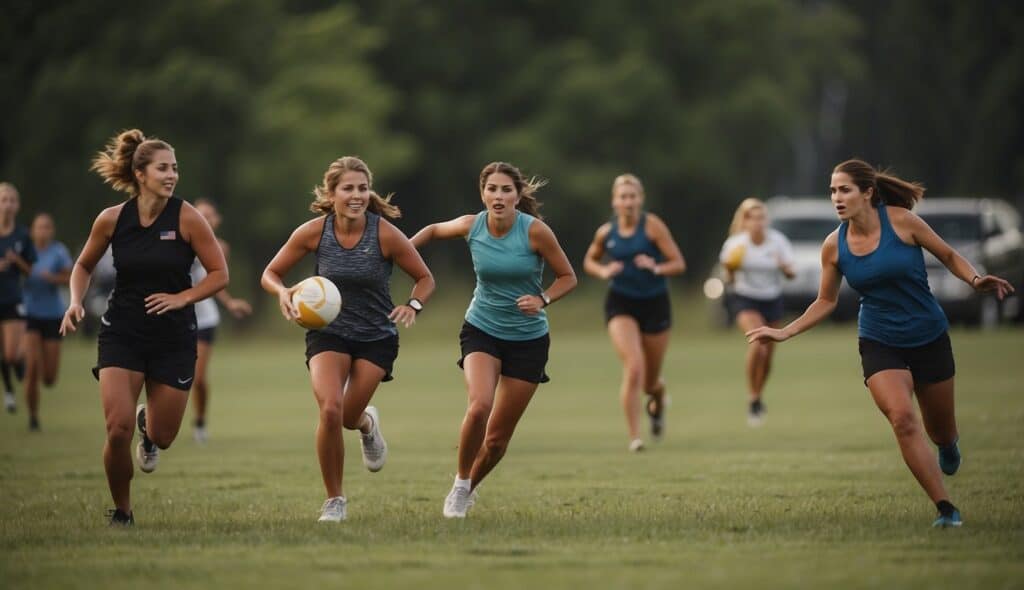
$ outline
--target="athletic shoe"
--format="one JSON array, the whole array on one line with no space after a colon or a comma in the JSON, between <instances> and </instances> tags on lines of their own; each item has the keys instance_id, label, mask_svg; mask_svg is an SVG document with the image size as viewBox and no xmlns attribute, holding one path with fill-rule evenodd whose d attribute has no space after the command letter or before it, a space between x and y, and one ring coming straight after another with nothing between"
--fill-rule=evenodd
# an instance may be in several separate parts
<instances>
[{"instance_id":1,"label":"athletic shoe","mask_svg":"<svg viewBox=\"0 0 1024 590\"><path fill-rule=\"evenodd\" d=\"M387 455L387 445L380 430L380 422L378 410L372 406L368 406L365 411L372 423L370 433L360 433L361 437L360 439L362 450L363 462L367 469L372 472L377 472L381 470L385 463Z\"/></svg>"},{"instance_id":2,"label":"athletic shoe","mask_svg":"<svg viewBox=\"0 0 1024 590\"><path fill-rule=\"evenodd\" d=\"M765 405L758 399L750 402L747 419L748 426L753 427L759 427L764 423Z\"/></svg>"},{"instance_id":3,"label":"athletic shoe","mask_svg":"<svg viewBox=\"0 0 1024 590\"><path fill-rule=\"evenodd\" d=\"M208 433L205 425L200 425L196 424L198 425L194 425L193 432L193 437L196 443L201 445L205 445L208 441Z\"/></svg>"},{"instance_id":4,"label":"athletic shoe","mask_svg":"<svg viewBox=\"0 0 1024 590\"><path fill-rule=\"evenodd\" d=\"M958 445L958 438L951 445L944 447L938 447L938 462L941 469L945 474L951 476L957 473L961 463L961 454Z\"/></svg>"},{"instance_id":5,"label":"athletic shoe","mask_svg":"<svg viewBox=\"0 0 1024 590\"><path fill-rule=\"evenodd\" d=\"M29 420L29 432L40 432L41 428L40 423L37 417L32 416Z\"/></svg>"},{"instance_id":6,"label":"athletic shoe","mask_svg":"<svg viewBox=\"0 0 1024 590\"><path fill-rule=\"evenodd\" d=\"M444 503L443 514L445 518L465 518L472 502L469 488L458 486L453 486Z\"/></svg>"},{"instance_id":7,"label":"athletic shoe","mask_svg":"<svg viewBox=\"0 0 1024 590\"><path fill-rule=\"evenodd\" d=\"M341 496L328 498L324 503L321 509L321 514L317 522L340 522L347 519L347 501L345 497Z\"/></svg>"},{"instance_id":8,"label":"athletic shoe","mask_svg":"<svg viewBox=\"0 0 1024 590\"><path fill-rule=\"evenodd\" d=\"M635 439L631 441L629 447L629 451L634 453L643 451L646 448L642 439Z\"/></svg>"},{"instance_id":9,"label":"athletic shoe","mask_svg":"<svg viewBox=\"0 0 1024 590\"><path fill-rule=\"evenodd\" d=\"M962 526L962 522L960 514L958 510L954 509L946 514L940 514L938 518L934 521L932 526L935 528L953 528Z\"/></svg>"},{"instance_id":10,"label":"athletic shoe","mask_svg":"<svg viewBox=\"0 0 1024 590\"><path fill-rule=\"evenodd\" d=\"M467 503L467 511L475 506L475 504L479 498L478 494L477 489L473 489L470 494Z\"/></svg>"},{"instance_id":11,"label":"athletic shoe","mask_svg":"<svg viewBox=\"0 0 1024 590\"><path fill-rule=\"evenodd\" d=\"M16 412L16 398L13 392L7 391L4 394L4 405L7 412L13 414Z\"/></svg>"},{"instance_id":12,"label":"athletic shoe","mask_svg":"<svg viewBox=\"0 0 1024 590\"><path fill-rule=\"evenodd\" d=\"M136 457L139 463L139 469L145 473L150 473L155 470L158 462L159 454L159 448L147 437L146 430L145 404L139 404L137 407L137 425L141 438L136 448Z\"/></svg>"},{"instance_id":13,"label":"athletic shoe","mask_svg":"<svg viewBox=\"0 0 1024 590\"><path fill-rule=\"evenodd\" d=\"M134 521L133 513L126 513L119 509L111 509L107 511L107 516L109 519L109 527L119 527L126 528L134 526L135 522Z\"/></svg>"},{"instance_id":14,"label":"athletic shoe","mask_svg":"<svg viewBox=\"0 0 1024 590\"><path fill-rule=\"evenodd\" d=\"M660 400L651 395L646 406L647 411L650 421L651 435L656 440L660 440L663 434L664 428L664 417L666 401L664 392Z\"/></svg>"}]
</instances>

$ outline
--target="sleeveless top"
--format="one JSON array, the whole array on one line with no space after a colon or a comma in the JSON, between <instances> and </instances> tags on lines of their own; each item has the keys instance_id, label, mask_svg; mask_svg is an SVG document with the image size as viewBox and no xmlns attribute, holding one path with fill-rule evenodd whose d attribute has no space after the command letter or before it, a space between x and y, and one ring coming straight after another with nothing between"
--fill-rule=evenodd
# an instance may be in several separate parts
<instances>
[{"instance_id":1,"label":"sleeveless top","mask_svg":"<svg viewBox=\"0 0 1024 590\"><path fill-rule=\"evenodd\" d=\"M6 252L10 250L21 256L30 266L36 262L36 253L28 231L24 226L16 225L8 235L0 237L0 257L4 256ZM21 304L23 297L22 288L23 272L16 264L10 263L6 269L0 272L0 305L12 305Z\"/></svg>"},{"instance_id":2,"label":"sleeveless top","mask_svg":"<svg viewBox=\"0 0 1024 590\"><path fill-rule=\"evenodd\" d=\"M523 295L538 295L542 292L543 258L530 248L528 229L537 218L516 210L516 218L510 231L500 238L492 236L487 227L487 211L482 211L477 216L467 238L476 277L476 287L465 316L468 323L494 337L505 340L522 341L539 338L548 333L548 321L544 310L533 316L523 314L516 305L516 300Z\"/></svg>"},{"instance_id":3,"label":"sleeveless top","mask_svg":"<svg viewBox=\"0 0 1024 590\"><path fill-rule=\"evenodd\" d=\"M144 339L151 343L196 345L196 320L193 304L159 315L146 313L144 298L155 293L178 293L192 287L190 268L196 256L190 244L182 239L180 228L180 216L183 200L172 196L151 226L143 227L140 222L137 198L131 198L122 207L110 242L116 275L114 288L109 298L107 310L101 318L101 332Z\"/></svg>"},{"instance_id":4,"label":"sleeveless top","mask_svg":"<svg viewBox=\"0 0 1024 590\"><path fill-rule=\"evenodd\" d=\"M337 318L319 331L329 333L352 341L371 342L397 335L397 328L388 317L394 307L389 293L389 281L393 268L392 261L385 259L380 248L379 235L380 216L367 210L364 232L353 248L345 248L338 242L334 229L334 213L325 216L321 237L316 253L315 273L332 281L338 287L342 300L342 308Z\"/></svg>"},{"instance_id":5,"label":"sleeveless top","mask_svg":"<svg viewBox=\"0 0 1024 590\"><path fill-rule=\"evenodd\" d=\"M215 297L212 296L195 303L195 310L198 330L210 329L219 325L220 321L220 316ZM191 267L190 273L193 286L202 281L208 274L206 270L197 257Z\"/></svg>"},{"instance_id":6,"label":"sleeveless top","mask_svg":"<svg viewBox=\"0 0 1024 590\"><path fill-rule=\"evenodd\" d=\"M656 275L649 270L638 268L633 261L635 256L642 253L650 256L660 263L665 258L654 242L646 235L645 228L648 213L641 211L634 233L624 238L619 231L617 216L611 218L611 228L605 240L605 250L612 259L623 263L623 270L610 281L610 289L619 294L634 298L651 298L665 293L668 289L667 277Z\"/></svg>"},{"instance_id":7,"label":"sleeveless top","mask_svg":"<svg viewBox=\"0 0 1024 590\"><path fill-rule=\"evenodd\" d=\"M860 295L858 330L860 338L876 341L889 346L905 348L922 346L940 337L949 327L946 317L929 288L925 264L921 247L903 243L892 227L885 204L877 208L880 220L881 234L877 248L867 255L857 256L850 251L847 242L848 221L841 223L838 234L838 268L847 281Z\"/></svg>"}]
</instances>

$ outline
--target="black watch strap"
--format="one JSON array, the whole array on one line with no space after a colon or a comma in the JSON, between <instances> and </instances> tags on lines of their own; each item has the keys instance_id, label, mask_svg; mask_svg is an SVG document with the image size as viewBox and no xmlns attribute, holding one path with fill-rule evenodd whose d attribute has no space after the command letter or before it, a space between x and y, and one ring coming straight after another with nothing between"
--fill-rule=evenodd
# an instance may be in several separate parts
<instances>
[{"instance_id":1,"label":"black watch strap","mask_svg":"<svg viewBox=\"0 0 1024 590\"><path fill-rule=\"evenodd\" d=\"M410 298L407 305L414 310L417 314L421 312L424 307L421 301L416 298Z\"/></svg>"}]
</instances>

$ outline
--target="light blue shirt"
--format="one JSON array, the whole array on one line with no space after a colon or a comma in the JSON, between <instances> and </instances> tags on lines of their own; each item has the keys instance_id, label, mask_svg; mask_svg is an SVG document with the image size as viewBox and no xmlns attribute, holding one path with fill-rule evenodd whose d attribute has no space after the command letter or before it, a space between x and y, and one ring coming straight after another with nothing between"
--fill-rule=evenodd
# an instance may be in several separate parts
<instances>
[{"instance_id":1,"label":"light blue shirt","mask_svg":"<svg viewBox=\"0 0 1024 590\"><path fill-rule=\"evenodd\" d=\"M37 259L24 283L23 292L26 314L29 318L50 319L61 319L66 311L66 303L62 300L58 291L58 286L47 281L42 276L43 272L54 274L70 269L74 263L67 249L62 243L53 241L44 249L37 251Z\"/></svg>"},{"instance_id":2,"label":"light blue shirt","mask_svg":"<svg viewBox=\"0 0 1024 590\"><path fill-rule=\"evenodd\" d=\"M490 234L487 225L487 211L482 211L477 217L467 238L477 280L473 298L468 307L465 318L468 323L494 337L505 340L522 341L539 338L548 333L548 322L544 309L535 315L526 315L517 307L516 300L523 295L538 295L542 292L543 258L530 248L528 229L536 218L518 211L510 232L499 238Z\"/></svg>"}]
</instances>

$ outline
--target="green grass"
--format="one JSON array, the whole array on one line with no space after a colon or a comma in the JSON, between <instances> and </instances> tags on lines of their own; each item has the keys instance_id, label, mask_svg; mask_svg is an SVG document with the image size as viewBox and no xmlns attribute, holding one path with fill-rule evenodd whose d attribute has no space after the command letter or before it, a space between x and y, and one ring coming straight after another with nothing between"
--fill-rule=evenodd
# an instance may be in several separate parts
<instances>
[{"instance_id":1,"label":"green grass","mask_svg":"<svg viewBox=\"0 0 1024 590\"><path fill-rule=\"evenodd\" d=\"M458 430L465 404L457 357L458 310L438 305L404 336L395 381L382 386L376 397L390 449L389 463L378 475L362 469L356 437L346 432L349 521L337 527L315 523L323 493L313 447L316 412L304 367L301 330L289 330L279 337L224 340L216 349L210 444L195 446L186 426L153 475L137 474L133 494L138 524L132 531L108 530L102 513L110 506L100 455L105 433L96 384L86 372L96 352L87 340L68 341L61 384L44 394L43 436L27 433L24 413L0 418L0 583L4 588L87 587L309 587L423 588L580 587L608 588L751 587L1007 588L1024 586L1024 402L1020 396L1024 373L1020 331L954 332L964 467L948 484L967 524L956 532L931 530L934 509L902 464L890 430L861 384L853 326L823 327L781 347L767 397L768 423L756 431L744 423L743 344L738 333L706 330L701 303L681 303L666 372L672 398L667 440L641 455L630 455L616 396L620 369L601 327L596 299L584 297L553 309L552 383L542 387L522 422L506 458L481 488L481 500L464 523L443 520L440 507L453 475Z\"/></svg>"}]
</instances>

